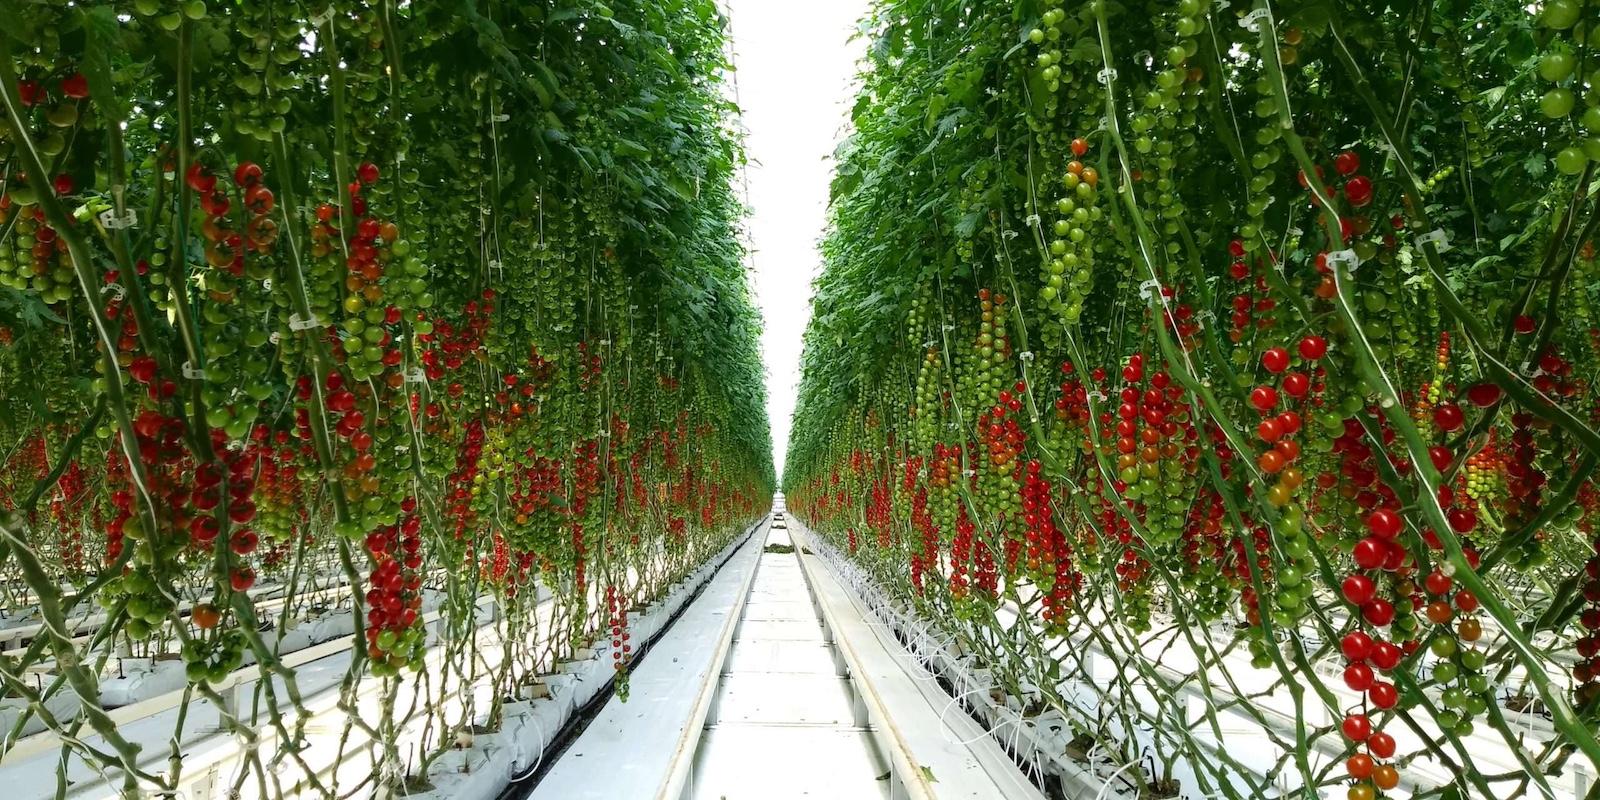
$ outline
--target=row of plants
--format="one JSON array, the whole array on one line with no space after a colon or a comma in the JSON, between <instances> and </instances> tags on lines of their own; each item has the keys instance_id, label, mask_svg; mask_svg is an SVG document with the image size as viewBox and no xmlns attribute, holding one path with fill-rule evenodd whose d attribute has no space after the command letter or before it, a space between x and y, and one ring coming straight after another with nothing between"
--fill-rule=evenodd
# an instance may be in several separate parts
<instances>
[{"instance_id":1,"label":"row of plants","mask_svg":"<svg viewBox=\"0 0 1600 800\"><path fill-rule=\"evenodd\" d=\"M1375 5L1324 0L955 3L944 0L879 0L863 25L870 37L850 136L841 146L783 488L794 514L850 554L984 666L1029 715L1059 710L1089 750L1117 761L1144 796L1270 797L1304 788L1343 798L1571 796L1575 770L1600 768L1600 559L1597 555L1600 340L1596 254L1596 7L1579 1L1426 0ZM1267 745L1240 748L1241 718Z\"/></svg>"},{"instance_id":2,"label":"row of plants","mask_svg":"<svg viewBox=\"0 0 1600 800\"><path fill-rule=\"evenodd\" d=\"M620 691L626 692L628 612L653 599L766 512L774 484L757 333L738 232L742 208L730 186L744 159L722 84L729 67L725 21L712 0L609 5L593 0L510 2L55 0L0 5L0 506L0 581L43 628L27 647L0 660L0 681L37 716L54 693L74 691L85 705L77 718L44 720L62 741L61 758L91 765L125 794L174 789L184 781L182 743L135 742L98 705L97 680L118 651L179 654L191 682L177 719L196 701L221 709L222 727L251 743L231 786L340 796L353 788L315 775L303 758L310 713L276 642L313 585L344 584L357 644L338 692L347 706L340 748L355 729L368 735L377 788L400 786L398 732L422 720L447 733L492 712L467 700L455 719L443 699L396 704L430 662L426 693L487 680L503 698L597 636L613 640ZM249 655L277 680L253 683L254 703L227 704L214 688ZM285 599L275 638L251 591L269 585ZM351 694L369 678L382 681L376 712L360 713ZM407 763L417 775L454 741L442 733ZM435 597L442 641L431 649L424 596ZM501 609L489 628L475 614L486 595ZM477 650L491 644L505 653L491 672ZM260 738L277 741L270 765L260 755ZM27 672L54 661L43 684ZM93 612L105 623L68 629Z\"/></svg>"}]
</instances>

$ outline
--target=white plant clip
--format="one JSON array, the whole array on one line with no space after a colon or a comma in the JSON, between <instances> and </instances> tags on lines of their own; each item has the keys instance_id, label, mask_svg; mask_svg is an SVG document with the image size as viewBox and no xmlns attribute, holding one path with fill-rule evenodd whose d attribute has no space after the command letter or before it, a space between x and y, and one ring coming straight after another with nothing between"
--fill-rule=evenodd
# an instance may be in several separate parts
<instances>
[{"instance_id":1,"label":"white plant clip","mask_svg":"<svg viewBox=\"0 0 1600 800\"><path fill-rule=\"evenodd\" d=\"M1108 398L1101 390L1095 390L1087 393L1086 398L1092 400L1097 400L1103 402Z\"/></svg>"},{"instance_id":2,"label":"white plant clip","mask_svg":"<svg viewBox=\"0 0 1600 800\"><path fill-rule=\"evenodd\" d=\"M1447 233L1441 228L1439 228L1424 234L1420 234L1415 238L1415 242L1418 249L1422 248L1424 244L1433 243L1438 253L1442 253L1446 252L1452 248Z\"/></svg>"},{"instance_id":3,"label":"white plant clip","mask_svg":"<svg viewBox=\"0 0 1600 800\"><path fill-rule=\"evenodd\" d=\"M125 210L123 214L119 216L113 208L100 213L98 217L102 226L108 230L118 230L130 228L136 226L138 222L138 215L136 210L130 208Z\"/></svg>"},{"instance_id":4,"label":"white plant clip","mask_svg":"<svg viewBox=\"0 0 1600 800\"><path fill-rule=\"evenodd\" d=\"M510 121L510 114L501 113L493 116L491 120L496 123L502 123Z\"/></svg>"},{"instance_id":5,"label":"white plant clip","mask_svg":"<svg viewBox=\"0 0 1600 800\"><path fill-rule=\"evenodd\" d=\"M1017 355L1020 360L1031 363L1035 357L1032 351L1023 351Z\"/></svg>"},{"instance_id":6,"label":"white plant clip","mask_svg":"<svg viewBox=\"0 0 1600 800\"><path fill-rule=\"evenodd\" d=\"M125 297L126 293L124 287L117 283L114 282L105 284L100 290L101 294L112 293L115 301L121 302Z\"/></svg>"},{"instance_id":7,"label":"white plant clip","mask_svg":"<svg viewBox=\"0 0 1600 800\"><path fill-rule=\"evenodd\" d=\"M308 20L308 24L313 28L319 28L331 21L336 13L334 7L330 4L325 11Z\"/></svg>"},{"instance_id":8,"label":"white plant clip","mask_svg":"<svg viewBox=\"0 0 1600 800\"><path fill-rule=\"evenodd\" d=\"M1118 74L1116 69L1110 67L1106 67L1099 71L1096 75L1097 80L1101 83L1107 85L1116 80Z\"/></svg>"},{"instance_id":9,"label":"white plant clip","mask_svg":"<svg viewBox=\"0 0 1600 800\"><path fill-rule=\"evenodd\" d=\"M1260 32L1261 28L1261 21L1270 19L1270 13L1268 9L1264 8L1260 8L1252 11L1240 19L1238 23L1241 28L1244 28L1252 32Z\"/></svg>"},{"instance_id":10,"label":"white plant clip","mask_svg":"<svg viewBox=\"0 0 1600 800\"><path fill-rule=\"evenodd\" d=\"M1041 217L1037 214L1031 214L1026 217L1024 221L1027 226L1034 227L1038 227L1041 223Z\"/></svg>"},{"instance_id":11,"label":"white plant clip","mask_svg":"<svg viewBox=\"0 0 1600 800\"><path fill-rule=\"evenodd\" d=\"M1133 55L1133 60L1137 63L1149 65L1148 64L1152 57L1151 51L1147 50L1141 50Z\"/></svg>"},{"instance_id":12,"label":"white plant clip","mask_svg":"<svg viewBox=\"0 0 1600 800\"><path fill-rule=\"evenodd\" d=\"M307 318L302 318L297 314L291 314L289 321L289 326L292 331L304 331L320 327L321 323L314 313Z\"/></svg>"},{"instance_id":13,"label":"white plant clip","mask_svg":"<svg viewBox=\"0 0 1600 800\"><path fill-rule=\"evenodd\" d=\"M264 291L271 291L273 286L273 280L269 277L262 280L262 286Z\"/></svg>"},{"instance_id":14,"label":"white plant clip","mask_svg":"<svg viewBox=\"0 0 1600 800\"><path fill-rule=\"evenodd\" d=\"M422 383L426 381L426 374L421 367L414 367L404 375L404 381L412 383Z\"/></svg>"},{"instance_id":15,"label":"white plant clip","mask_svg":"<svg viewBox=\"0 0 1600 800\"><path fill-rule=\"evenodd\" d=\"M274 345L276 345L280 343L282 339L281 333L277 331L274 331L269 334L269 342Z\"/></svg>"},{"instance_id":16,"label":"white plant clip","mask_svg":"<svg viewBox=\"0 0 1600 800\"><path fill-rule=\"evenodd\" d=\"M953 324L947 323L942 326L942 331L949 332L955 330L955 325Z\"/></svg>"},{"instance_id":17,"label":"white plant clip","mask_svg":"<svg viewBox=\"0 0 1600 800\"><path fill-rule=\"evenodd\" d=\"M1162 285L1159 280L1153 278L1140 284L1139 288L1141 299L1149 300L1154 294L1163 304L1167 301L1165 295L1162 291Z\"/></svg>"},{"instance_id":18,"label":"white plant clip","mask_svg":"<svg viewBox=\"0 0 1600 800\"><path fill-rule=\"evenodd\" d=\"M1519 367L1519 372L1526 377L1533 377L1539 372L1539 368L1531 361L1523 361Z\"/></svg>"},{"instance_id":19,"label":"white plant clip","mask_svg":"<svg viewBox=\"0 0 1600 800\"><path fill-rule=\"evenodd\" d=\"M406 160L407 154L403 151L398 151L395 156L396 163L402 163Z\"/></svg>"},{"instance_id":20,"label":"white plant clip","mask_svg":"<svg viewBox=\"0 0 1600 800\"><path fill-rule=\"evenodd\" d=\"M1304 232L1302 229L1297 226L1291 226L1286 231L1286 237L1293 238L1302 236Z\"/></svg>"},{"instance_id":21,"label":"white plant clip","mask_svg":"<svg viewBox=\"0 0 1600 800\"><path fill-rule=\"evenodd\" d=\"M191 380L203 380L206 378L204 369L194 369L189 361L185 361L181 367L181 371L184 378Z\"/></svg>"},{"instance_id":22,"label":"white plant clip","mask_svg":"<svg viewBox=\"0 0 1600 800\"><path fill-rule=\"evenodd\" d=\"M1359 266L1360 258L1352 248L1328 253L1325 260L1327 267L1331 270L1337 270L1341 265L1348 271L1352 272Z\"/></svg>"},{"instance_id":23,"label":"white plant clip","mask_svg":"<svg viewBox=\"0 0 1600 800\"><path fill-rule=\"evenodd\" d=\"M1216 316L1214 312L1208 309L1200 312L1196 317L1197 324L1202 324L1206 321L1214 322L1216 320Z\"/></svg>"}]
</instances>

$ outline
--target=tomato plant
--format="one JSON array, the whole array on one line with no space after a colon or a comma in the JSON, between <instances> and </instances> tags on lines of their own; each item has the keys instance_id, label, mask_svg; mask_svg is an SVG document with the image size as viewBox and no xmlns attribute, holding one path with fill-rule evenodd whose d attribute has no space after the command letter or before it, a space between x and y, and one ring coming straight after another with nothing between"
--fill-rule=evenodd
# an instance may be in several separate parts
<instances>
[{"instance_id":1,"label":"tomato plant","mask_svg":"<svg viewBox=\"0 0 1600 800\"><path fill-rule=\"evenodd\" d=\"M1285 781L1353 798L1571 793L1568 758L1600 766L1595 464L1600 463L1600 332L1594 316L1596 208L1592 12L1576 3L1427 2L1407 5L1022 0L985 4L880 0L863 26L872 41L838 168L784 485L793 514L850 554L992 671L1001 691L1054 707L1116 760L1155 756L1132 774L1148 796L1168 796L1176 776L1192 796L1264 797ZM1226 740L1242 716L1271 743L1272 769L1253 764ZM1516 720L1547 714L1548 732L1528 737Z\"/></svg>"},{"instance_id":2,"label":"tomato plant","mask_svg":"<svg viewBox=\"0 0 1600 800\"><path fill-rule=\"evenodd\" d=\"M615 639L620 682L631 658L626 620L765 513L774 484L764 390L732 181L744 162L724 89L727 31L712 4L674 0L615 9L593 0L548 3L240 2L100 0L6 5L0 47L0 469L0 576L10 597L29 592L49 631L0 674L7 691L37 702L70 687L86 705L81 721L104 741L92 748L71 734L63 747L122 774L120 790L177 788L181 756L159 776L138 767L137 746L100 713L98 683L108 652L182 656L193 686L183 702L211 701L228 733L277 739L275 763L248 762L237 783L286 779L327 798L346 793L307 766L303 685L285 662L288 635L324 614L344 615L355 634L344 690L377 678L380 703L340 723L373 734L371 773L393 787L403 780L397 731L450 729L445 686L481 684L505 698L590 642ZM278 680L258 682L254 712L224 703L215 690L248 656ZM98 632L72 638L64 622L86 615L92 597L106 616ZM60 671L43 698L23 674L53 656ZM419 773L450 745L424 734ZM396 702L425 683L430 703ZM480 605L501 609L485 626Z\"/></svg>"}]
</instances>

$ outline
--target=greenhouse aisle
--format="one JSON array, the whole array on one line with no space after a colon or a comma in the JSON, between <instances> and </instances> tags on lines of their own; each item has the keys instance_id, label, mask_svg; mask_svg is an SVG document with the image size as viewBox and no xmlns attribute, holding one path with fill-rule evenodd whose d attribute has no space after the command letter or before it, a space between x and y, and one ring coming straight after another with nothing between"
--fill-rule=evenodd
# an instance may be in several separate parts
<instances>
[{"instance_id":1,"label":"greenhouse aisle","mask_svg":"<svg viewBox=\"0 0 1600 800\"><path fill-rule=\"evenodd\" d=\"M887 770L876 753L872 733L854 713L849 678L843 675L833 646L826 641L789 535L780 519L771 529L699 748L686 797L698 800L753 800L778 796L877 800L888 796Z\"/></svg>"}]
</instances>

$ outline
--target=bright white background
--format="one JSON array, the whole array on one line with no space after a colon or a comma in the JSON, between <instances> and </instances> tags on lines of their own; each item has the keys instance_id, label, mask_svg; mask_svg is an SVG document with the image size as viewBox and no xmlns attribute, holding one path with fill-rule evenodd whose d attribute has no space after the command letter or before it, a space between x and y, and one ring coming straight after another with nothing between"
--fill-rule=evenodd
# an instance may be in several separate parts
<instances>
[{"instance_id":1,"label":"bright white background","mask_svg":"<svg viewBox=\"0 0 1600 800\"><path fill-rule=\"evenodd\" d=\"M776 464L781 478L798 384L802 337L810 312L811 283L822 265L816 246L825 224L833 150L843 135L854 93L856 62L864 52L864 41L849 41L860 18L867 12L868 0L725 0L732 23L738 96L748 137L749 233L753 250L754 287L765 323L762 345L768 376L768 413L772 426Z\"/></svg>"}]
</instances>

